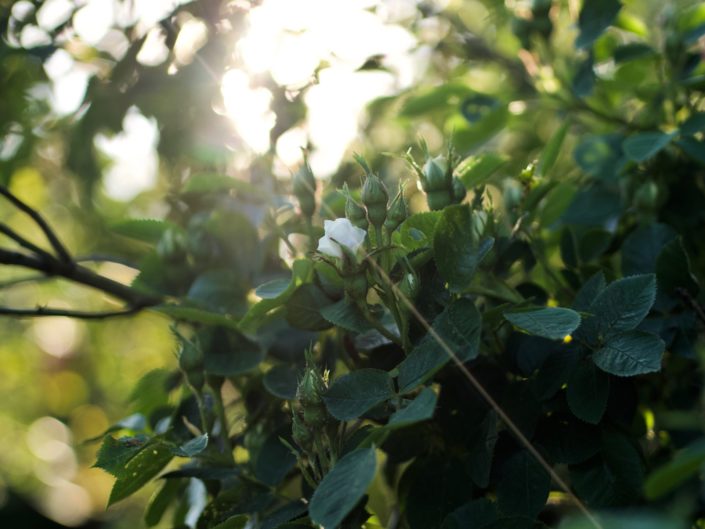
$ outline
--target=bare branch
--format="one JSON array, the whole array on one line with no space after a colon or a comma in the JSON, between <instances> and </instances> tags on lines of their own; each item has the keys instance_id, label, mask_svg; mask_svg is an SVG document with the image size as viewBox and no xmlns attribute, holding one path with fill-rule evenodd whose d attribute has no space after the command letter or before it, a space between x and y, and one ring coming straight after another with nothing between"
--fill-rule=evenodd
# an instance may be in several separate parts
<instances>
[{"instance_id":1,"label":"bare branch","mask_svg":"<svg viewBox=\"0 0 705 529\"><path fill-rule=\"evenodd\" d=\"M47 257L53 257L49 253L35 245L17 233L4 223L0 223L0 233L2 233L23 247L40 256Z\"/></svg>"},{"instance_id":2,"label":"bare branch","mask_svg":"<svg viewBox=\"0 0 705 529\"><path fill-rule=\"evenodd\" d=\"M72 262L70 255L66 248L60 241L58 237L39 213L34 209L22 201L12 193L5 186L0 186L0 195L4 196L9 201L16 207L31 217L34 222L41 228L51 245L58 255L61 261L68 263Z\"/></svg>"},{"instance_id":3,"label":"bare branch","mask_svg":"<svg viewBox=\"0 0 705 529\"><path fill-rule=\"evenodd\" d=\"M18 309L0 306L0 316L29 317L49 317L62 316L79 319L94 320L105 319L120 316L132 315L140 311L141 307L134 307L116 311L105 311L99 312L77 311L73 310L47 307L38 307L34 309Z\"/></svg>"}]
</instances>

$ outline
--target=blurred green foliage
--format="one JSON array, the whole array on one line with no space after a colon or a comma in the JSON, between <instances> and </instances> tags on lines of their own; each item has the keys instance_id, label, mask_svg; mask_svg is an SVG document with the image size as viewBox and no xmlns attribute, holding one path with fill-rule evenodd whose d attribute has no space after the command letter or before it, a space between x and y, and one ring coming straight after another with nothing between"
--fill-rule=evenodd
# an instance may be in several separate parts
<instances>
[{"instance_id":1,"label":"blurred green foliage","mask_svg":"<svg viewBox=\"0 0 705 529\"><path fill-rule=\"evenodd\" d=\"M249 76L250 88L267 89L274 116L266 152L257 152L229 117L221 83L230 68L245 68L236 48L264 2L198 1L173 4L148 25L141 18L112 23L114 46L81 37L80 8L70 4L55 26L42 21L45 1L0 2L0 184L45 218L74 257L70 268L61 268L59 256L37 254L41 268L2 266L2 305L6 311L51 307L66 316L2 320L0 492L12 514L18 492L51 518L70 526L92 521L110 526L281 527L420 527L701 527L705 514L702 492L702 355L705 188L704 3L691 1L371 2L367 13L414 36L415 75L404 84L399 65L373 49L355 74L393 72L394 87L371 100L347 153L362 151L393 197L398 182L410 215L398 226L375 221L390 213L367 166L365 184L349 154L327 179L311 179L307 163L292 177L282 156L285 134L302 127L312 135L313 103L337 59L334 53L316 65L308 82L288 85L270 71ZM312 254L324 220L353 215L357 206L370 223L368 241L376 262L515 422L515 432L478 395L433 337L371 268ZM157 123L158 179L127 200L112 192L107 178L115 163L104 146L125 132L138 114ZM88 72L85 94L70 112L57 111L58 83L49 62L67 55ZM50 252L42 227L7 201L0 210L1 224ZM660 513L602 515L601 522L571 518L577 499L564 493L556 476L590 509L650 507ZM75 277L80 266L132 287L135 294L122 296ZM114 319L84 322L70 311L140 310L150 310ZM552 478L516 436L519 430L558 473ZM195 27L205 28L206 38L179 52L178 40ZM150 37L163 40L163 61L144 59ZM12 236L1 244L11 252L38 253ZM142 517L152 479L166 468L166 473ZM355 86L339 95L341 108L356 98ZM348 125L330 121L329 135ZM307 144L313 165L320 148ZM135 10L139 1L114 4ZM107 434L102 444L83 442Z\"/></svg>"}]
</instances>

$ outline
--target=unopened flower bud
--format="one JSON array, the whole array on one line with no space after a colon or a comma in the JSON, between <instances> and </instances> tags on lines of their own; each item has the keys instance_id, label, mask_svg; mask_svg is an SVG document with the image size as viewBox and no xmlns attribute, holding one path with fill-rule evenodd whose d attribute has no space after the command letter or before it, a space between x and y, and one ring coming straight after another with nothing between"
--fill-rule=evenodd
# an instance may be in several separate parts
<instances>
[{"instance_id":1,"label":"unopened flower bud","mask_svg":"<svg viewBox=\"0 0 705 529\"><path fill-rule=\"evenodd\" d=\"M360 205L349 196L346 198L345 209L345 214L347 219L355 226L366 231L369 224L364 207Z\"/></svg>"},{"instance_id":2,"label":"unopened flower bud","mask_svg":"<svg viewBox=\"0 0 705 529\"><path fill-rule=\"evenodd\" d=\"M308 448L313 438L310 430L306 426L295 410L292 415L292 437L298 446L304 449Z\"/></svg>"},{"instance_id":3,"label":"unopened flower bud","mask_svg":"<svg viewBox=\"0 0 705 529\"><path fill-rule=\"evenodd\" d=\"M301 403L304 408L318 405L322 402L321 394L325 391L325 385L320 374L317 371L315 367L307 367L297 389L297 398Z\"/></svg>"},{"instance_id":4,"label":"unopened flower bud","mask_svg":"<svg viewBox=\"0 0 705 529\"><path fill-rule=\"evenodd\" d=\"M444 190L450 190L452 186L452 172L449 167L448 161L444 156L440 155L434 158L428 157L422 169L423 177L421 180L422 187L427 193Z\"/></svg>"},{"instance_id":5,"label":"unopened flower bud","mask_svg":"<svg viewBox=\"0 0 705 529\"><path fill-rule=\"evenodd\" d=\"M363 186L362 193L362 201L367 210L367 216L370 223L376 227L381 227L385 220L387 213L388 193L384 184L378 176L372 173L368 173L367 177Z\"/></svg>"},{"instance_id":6,"label":"unopened flower bud","mask_svg":"<svg viewBox=\"0 0 705 529\"><path fill-rule=\"evenodd\" d=\"M453 197L455 203L461 203L467 195L467 191L465 186L461 180L457 177L453 177L452 183Z\"/></svg>"},{"instance_id":7,"label":"unopened flower bud","mask_svg":"<svg viewBox=\"0 0 705 529\"><path fill-rule=\"evenodd\" d=\"M390 205L387 213L387 217L384 223L384 227L390 232L394 231L407 217L408 214L406 201L405 200L401 189Z\"/></svg>"}]
</instances>

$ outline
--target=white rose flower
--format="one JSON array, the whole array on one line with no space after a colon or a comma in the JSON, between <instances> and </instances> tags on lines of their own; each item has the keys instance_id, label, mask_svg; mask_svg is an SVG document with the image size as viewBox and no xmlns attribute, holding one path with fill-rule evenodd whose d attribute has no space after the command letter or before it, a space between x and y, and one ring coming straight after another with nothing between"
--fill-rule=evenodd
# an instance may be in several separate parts
<instances>
[{"instance_id":1,"label":"white rose flower","mask_svg":"<svg viewBox=\"0 0 705 529\"><path fill-rule=\"evenodd\" d=\"M332 257L341 258L344 256L341 247L342 245L355 255L366 238L366 231L353 225L347 218L339 218L333 221L325 219L324 226L325 235L319 241L317 251Z\"/></svg>"}]
</instances>

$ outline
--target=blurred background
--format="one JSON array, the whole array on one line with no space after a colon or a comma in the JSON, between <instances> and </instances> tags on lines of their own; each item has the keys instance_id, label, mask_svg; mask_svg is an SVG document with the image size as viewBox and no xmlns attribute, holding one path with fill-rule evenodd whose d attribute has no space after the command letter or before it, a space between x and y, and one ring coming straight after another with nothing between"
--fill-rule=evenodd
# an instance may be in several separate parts
<instances>
[{"instance_id":1,"label":"blurred background","mask_svg":"<svg viewBox=\"0 0 705 529\"><path fill-rule=\"evenodd\" d=\"M400 153L422 136L436 152L451 133L460 151L466 154L489 146L508 155L502 171L515 175L542 147L565 116L554 111L561 101L562 71L546 67L525 49L524 39L551 39L545 54L568 73L577 70L581 61L571 55L580 2L569 0L545 17L549 26L524 27L539 3L526 0L197 0L0 0L0 182L48 218L70 250L103 274L129 284L144 248L110 229L121 218L163 218L185 177L200 172L217 173L265 186L268 181L288 179L302 161L302 147L310 148L310 161L316 177L342 182L351 175L351 153ZM91 468L98 445L86 442L139 407L139 394L131 396L136 381L150 370L175 365L167 319L151 312L137 316L91 323L60 317L27 320L0 318L0 527L139 527L142 505L153 489L149 486L135 499L104 509L113 479L102 470ZM16 307L53 306L92 309L110 308L112 301L92 291L62 282L46 282L5 267L0 269L0 305ZM662 2L628 1L620 24L647 35L646 21L658 19ZM0 220L42 245L41 234L27 217L5 203L0 205ZM594 74L630 88L642 71L614 71L615 65L594 68ZM385 171L406 171L402 161L388 155L380 163ZM606 130L612 117L585 112L594 131L604 119ZM552 56L553 50L566 50L566 57ZM673 10L695 2L674 2Z\"/></svg>"}]
</instances>

